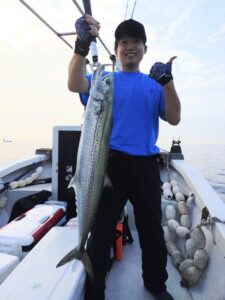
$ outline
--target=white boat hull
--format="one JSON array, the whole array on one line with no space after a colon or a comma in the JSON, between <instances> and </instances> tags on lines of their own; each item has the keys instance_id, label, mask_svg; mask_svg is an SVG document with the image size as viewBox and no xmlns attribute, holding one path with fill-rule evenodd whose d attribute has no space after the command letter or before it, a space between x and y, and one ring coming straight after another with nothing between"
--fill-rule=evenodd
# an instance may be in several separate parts
<instances>
[{"instance_id":1,"label":"white boat hull","mask_svg":"<svg viewBox=\"0 0 225 300\"><path fill-rule=\"evenodd\" d=\"M0 286L0 300L37 299L45 300L69 299L82 300L85 275L84 269L80 262L72 262L60 268L55 268L56 264L67 252L73 248L77 242L78 229L65 227L52 228L41 241L33 248ZM206 248L209 254L209 263L203 272L200 280L195 286L188 288L181 287L180 282L181 278L180 274L171 262L171 258L168 259L168 268L169 278L167 282L168 289L176 300L225 300L225 262L224 258L225 240L225 224L216 222L213 231L207 227L203 227L207 241ZM216 217L225 221L225 204L218 196L206 180L191 166L183 159L171 159L169 168L161 167L161 178L163 182L169 179L175 178L184 194L191 192L195 195L195 205L189 208L192 221L192 228L200 224L203 208L206 207L212 217ZM129 224L135 238L134 244L125 246L123 250L124 259L120 262L115 262L107 280L106 300L139 299L151 299L151 295L143 287L141 272L140 250L132 212L129 217ZM4 192L8 198L6 206L0 210L0 216L1 222L0 227L7 223L13 204L19 199L27 195L46 189L52 191L53 186L54 195L57 196L58 178L58 157L59 153L58 148L53 154L52 164L47 164L42 178L52 176L54 182L28 186ZM0 171L0 179L4 182L14 178L34 163L45 158L39 155L32 158L12 165ZM162 208L164 213L168 201L162 198L163 202ZM73 128L69 126L68 130L72 132ZM73 127L76 132L79 128ZM59 134L53 133L57 138ZM56 148L57 142L53 141Z\"/></svg>"}]
</instances>

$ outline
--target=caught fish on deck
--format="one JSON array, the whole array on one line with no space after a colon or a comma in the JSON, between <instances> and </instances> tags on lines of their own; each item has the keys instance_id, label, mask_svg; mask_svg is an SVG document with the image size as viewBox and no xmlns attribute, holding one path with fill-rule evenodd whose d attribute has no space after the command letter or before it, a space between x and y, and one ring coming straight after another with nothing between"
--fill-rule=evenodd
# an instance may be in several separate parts
<instances>
[{"instance_id":1,"label":"caught fish on deck","mask_svg":"<svg viewBox=\"0 0 225 300\"><path fill-rule=\"evenodd\" d=\"M85 249L86 242L94 220L104 182L107 161L112 124L113 89L113 73L106 74L103 65L93 72L90 94L85 112L84 122L83 124L78 151L76 172L69 185L69 187L73 187L75 190L77 202L79 231L79 243L77 247L72 250L58 263L57 268L74 259L78 259L82 261L86 270L92 278L93 276L93 272L90 260Z\"/></svg>"}]
</instances>

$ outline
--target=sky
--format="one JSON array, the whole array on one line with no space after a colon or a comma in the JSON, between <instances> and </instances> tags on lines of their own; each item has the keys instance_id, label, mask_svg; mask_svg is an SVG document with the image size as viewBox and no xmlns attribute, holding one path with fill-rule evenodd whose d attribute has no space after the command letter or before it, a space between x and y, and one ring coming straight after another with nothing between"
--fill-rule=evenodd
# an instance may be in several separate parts
<instances>
[{"instance_id":1,"label":"sky","mask_svg":"<svg viewBox=\"0 0 225 300\"><path fill-rule=\"evenodd\" d=\"M160 131L158 144L170 144L173 138L180 138L183 144L225 144L225 0L137 0L133 14L133 18L143 23L146 29L148 50L141 65L141 71L148 73L153 63L157 61L167 62L171 56L178 55L173 64L173 73L175 85L182 105L181 123L177 126L172 126L165 122L160 122ZM67 87L67 77L68 67L73 51L36 18L19 0L0 0L0 139L7 138L14 140L45 140L51 143L53 126L64 125L80 125L83 117L83 108L80 103L78 95L70 92ZM112 54L113 53L114 39L114 31L117 25L126 18L131 18L135 0L92 0L92 10L94 17L101 23L100 36ZM74 32L74 22L81 15L71 0L27 0L26 2L38 13L58 32ZM109 63L109 55L98 41L99 61L103 63ZM71 36L66 39L70 44L74 45L75 36ZM82 0L77 1L82 7Z\"/></svg>"}]
</instances>

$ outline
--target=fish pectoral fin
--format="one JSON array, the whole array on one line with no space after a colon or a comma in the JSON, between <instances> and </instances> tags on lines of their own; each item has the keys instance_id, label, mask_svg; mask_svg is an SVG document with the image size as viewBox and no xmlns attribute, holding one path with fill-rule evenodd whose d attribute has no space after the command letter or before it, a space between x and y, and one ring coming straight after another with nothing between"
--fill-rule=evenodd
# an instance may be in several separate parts
<instances>
[{"instance_id":1,"label":"fish pectoral fin","mask_svg":"<svg viewBox=\"0 0 225 300\"><path fill-rule=\"evenodd\" d=\"M68 189L69 188L73 187L74 188L75 175L74 174L70 181L68 185Z\"/></svg>"},{"instance_id":2,"label":"fish pectoral fin","mask_svg":"<svg viewBox=\"0 0 225 300\"><path fill-rule=\"evenodd\" d=\"M103 188L104 187L110 187L108 188L113 189L113 186L111 181L107 174L106 173L104 180Z\"/></svg>"}]
</instances>

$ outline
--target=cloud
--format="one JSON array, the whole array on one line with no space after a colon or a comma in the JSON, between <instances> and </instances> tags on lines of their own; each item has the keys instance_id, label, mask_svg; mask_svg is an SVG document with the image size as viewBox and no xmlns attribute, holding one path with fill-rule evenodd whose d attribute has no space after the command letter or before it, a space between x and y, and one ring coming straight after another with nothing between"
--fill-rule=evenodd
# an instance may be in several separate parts
<instances>
[{"instance_id":1,"label":"cloud","mask_svg":"<svg viewBox=\"0 0 225 300\"><path fill-rule=\"evenodd\" d=\"M173 38L177 31L178 30L188 21L189 21L193 11L195 4L194 2L187 5L186 6L181 13L180 11L178 16L176 14L173 20L168 27L168 29L166 33L166 37L169 41L172 37Z\"/></svg>"},{"instance_id":2,"label":"cloud","mask_svg":"<svg viewBox=\"0 0 225 300\"><path fill-rule=\"evenodd\" d=\"M214 43L224 41L225 39L225 23L223 24L222 24L220 28L215 32L214 32L208 40L210 43Z\"/></svg>"},{"instance_id":3,"label":"cloud","mask_svg":"<svg viewBox=\"0 0 225 300\"><path fill-rule=\"evenodd\" d=\"M43 43L48 42L49 34L54 35L34 14L18 1L14 0L10 0L0 2L0 27L6 29L1 31L0 40L14 49L21 50L28 48L26 47L34 46L41 42ZM42 0L39 0L37 6L37 1L31 0L26 2L38 15L59 33L75 31L74 24L75 15L80 16L77 10L70 0L67 4L52 0L47 2Z\"/></svg>"},{"instance_id":4,"label":"cloud","mask_svg":"<svg viewBox=\"0 0 225 300\"><path fill-rule=\"evenodd\" d=\"M189 141L198 140L199 136L207 140L207 126L218 129L225 120L223 116L225 109L224 105L225 91L224 87L225 77L224 70L223 47L218 47L216 43L225 39L225 25L221 14L217 15L218 6L203 0L181 2L177 0L172 3L164 0L153 0L148 3L144 1L137 2L134 18L145 24L148 40L148 50L141 65L141 70L147 72L155 61L166 62L173 54L178 56L173 65L173 71L176 87L182 103L182 123L177 127L169 127L165 123L165 135L170 138L180 136ZM83 110L77 95L68 92L66 85L68 64L73 52L66 46L43 24L17 0L0 1L0 25L1 31L0 40L1 62L0 76L1 82L1 122L6 122L11 128L10 134L33 136L29 131L34 130L36 137L44 135L48 138L52 125L69 124L79 124ZM67 32L74 31L74 22L81 15L71 0L66 1L56 0L26 0L57 32ZM91 2L93 14L101 24L100 36L111 52L113 52L115 27L124 19L127 0L118 1L112 0L96 0ZM109 61L109 55L98 42L99 60L104 63ZM31 113L28 121L33 121L32 124L24 121L27 111L36 112L36 114ZM133 6L134 0L130 2L129 17ZM75 37L71 36L68 40L73 44ZM214 130L216 139L221 132ZM210 44L206 39L210 35ZM8 128L7 125L0 128ZM78 0L81 5L82 1Z\"/></svg>"}]
</instances>

